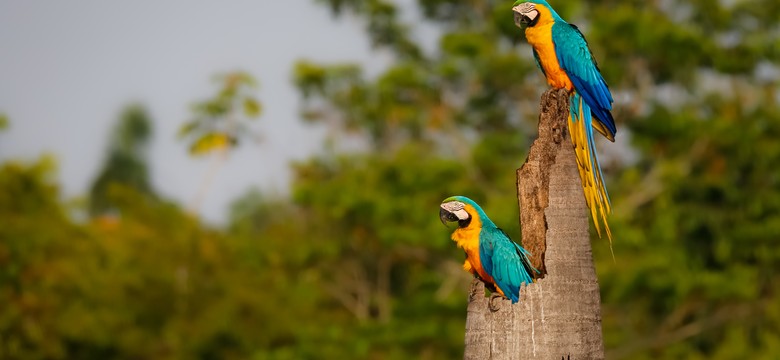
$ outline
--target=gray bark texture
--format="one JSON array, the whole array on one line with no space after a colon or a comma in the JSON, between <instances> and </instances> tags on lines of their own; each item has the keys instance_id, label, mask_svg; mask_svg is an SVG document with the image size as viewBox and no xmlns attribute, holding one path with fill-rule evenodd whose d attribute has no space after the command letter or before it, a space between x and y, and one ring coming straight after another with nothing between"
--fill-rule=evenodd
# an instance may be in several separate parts
<instances>
[{"instance_id":1,"label":"gray bark texture","mask_svg":"<svg viewBox=\"0 0 780 360\"><path fill-rule=\"evenodd\" d=\"M522 288L520 301L513 305L506 299L485 297L484 285L477 279L471 284L467 314L464 359L604 359L601 324L600 295L590 246L588 210L586 206L573 150L567 129L568 95L565 90L549 90L543 94L540 107L539 136L532 145L526 162L517 172L518 197L522 230L523 246L531 252L533 265L543 272L535 283Z\"/></svg>"}]
</instances>

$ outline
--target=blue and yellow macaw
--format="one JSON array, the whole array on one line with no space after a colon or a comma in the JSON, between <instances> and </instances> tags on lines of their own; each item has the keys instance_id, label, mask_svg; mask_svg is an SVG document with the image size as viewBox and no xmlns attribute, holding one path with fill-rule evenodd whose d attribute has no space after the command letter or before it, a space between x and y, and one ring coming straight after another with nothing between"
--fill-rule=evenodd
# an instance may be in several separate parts
<instances>
[{"instance_id":1,"label":"blue and yellow macaw","mask_svg":"<svg viewBox=\"0 0 780 360\"><path fill-rule=\"evenodd\" d=\"M549 85L556 89L567 89L570 94L570 113L568 121L569 132L573 143L584 194L599 236L601 236L599 217L603 225L611 244L611 233L607 221L607 216L611 211L611 206L596 152L593 129L597 131L613 142L616 131L615 123L611 113L613 98L588 47L587 42L577 27L564 21L545 0L534 0L526 2L521 1L514 2L513 11L516 25L524 29L527 40L532 47L537 64L545 76Z\"/></svg>"},{"instance_id":2,"label":"blue and yellow macaw","mask_svg":"<svg viewBox=\"0 0 780 360\"><path fill-rule=\"evenodd\" d=\"M529 284L533 282L532 272L538 272L531 264L528 258L529 253L519 245L511 240L504 231L496 226L473 200L462 196L453 196L444 200L440 207L440 218L442 223L457 222L459 227L452 233L452 240L466 252L466 258L463 268L484 282L487 288L508 298L515 304L519 299L519 290L522 283Z\"/></svg>"}]
</instances>

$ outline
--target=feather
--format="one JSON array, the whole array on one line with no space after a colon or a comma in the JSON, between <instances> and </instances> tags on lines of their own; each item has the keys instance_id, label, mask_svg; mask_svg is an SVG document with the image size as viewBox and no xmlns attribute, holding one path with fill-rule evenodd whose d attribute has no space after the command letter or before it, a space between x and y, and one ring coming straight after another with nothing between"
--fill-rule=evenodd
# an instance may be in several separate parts
<instances>
[{"instance_id":1,"label":"feather","mask_svg":"<svg viewBox=\"0 0 780 360\"><path fill-rule=\"evenodd\" d=\"M587 204L590 210L597 232L601 237L601 230L600 223L602 223L611 245L611 233L607 221L607 216L611 211L611 206L608 194L603 179L595 146L590 108L583 100L579 93L575 92L570 99L569 129L574 147L582 185Z\"/></svg>"},{"instance_id":2,"label":"feather","mask_svg":"<svg viewBox=\"0 0 780 360\"><path fill-rule=\"evenodd\" d=\"M480 248L485 250L480 252L481 256L484 255L483 262L485 269L493 278L496 285L503 293L507 297L515 304L519 300L519 290L523 283L528 284L533 282L532 274L528 270L539 272L531 267L526 256L520 256L527 253L524 249L510 239L502 229L496 227L491 223L492 226L486 227L483 223L483 228L480 234ZM517 249L522 249L522 253ZM490 266L486 266L489 262Z\"/></svg>"},{"instance_id":3,"label":"feather","mask_svg":"<svg viewBox=\"0 0 780 360\"><path fill-rule=\"evenodd\" d=\"M552 30L552 36L557 58L561 67L566 73L574 85L576 92L580 94L595 116L600 126L596 128L608 131L606 137L614 139L616 128L611 112L613 99L606 83L602 76L583 36L577 27L561 20L554 23Z\"/></svg>"}]
</instances>

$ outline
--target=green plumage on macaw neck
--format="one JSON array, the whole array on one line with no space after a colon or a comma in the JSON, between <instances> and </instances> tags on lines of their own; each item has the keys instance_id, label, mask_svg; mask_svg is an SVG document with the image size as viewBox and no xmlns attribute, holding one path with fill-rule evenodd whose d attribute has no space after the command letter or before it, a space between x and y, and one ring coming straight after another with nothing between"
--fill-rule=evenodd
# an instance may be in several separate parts
<instances>
[{"instance_id":1,"label":"green plumage on macaw neck","mask_svg":"<svg viewBox=\"0 0 780 360\"><path fill-rule=\"evenodd\" d=\"M454 196L444 200L440 207L440 219L446 226L446 222L458 222L458 228L452 233L452 239L466 254L466 259L463 268L484 282L491 291L495 291L508 298L515 304L519 299L519 289L522 284L529 284L533 282L532 272L539 272L532 267L528 258L529 253L519 245L511 240L507 235L490 220L482 209L471 199L461 196Z\"/></svg>"},{"instance_id":2,"label":"green plumage on macaw neck","mask_svg":"<svg viewBox=\"0 0 780 360\"><path fill-rule=\"evenodd\" d=\"M614 139L616 127L611 113L613 98L588 47L586 40L577 27L564 21L545 0L534 0L525 2L521 1L514 2L513 11L516 25L525 30L526 37L533 50L537 64L545 76L549 85L557 89L567 89L570 94L569 130L574 147L585 197L598 233L602 235L599 223L603 223L606 232L611 244L611 233L607 221L607 216L612 210L597 155L593 133L594 128L612 142Z\"/></svg>"}]
</instances>

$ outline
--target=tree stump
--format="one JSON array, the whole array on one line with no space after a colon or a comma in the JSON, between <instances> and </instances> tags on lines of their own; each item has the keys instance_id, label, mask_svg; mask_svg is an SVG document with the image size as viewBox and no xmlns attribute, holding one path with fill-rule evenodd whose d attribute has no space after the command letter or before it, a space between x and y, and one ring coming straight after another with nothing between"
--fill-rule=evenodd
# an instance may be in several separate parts
<instances>
[{"instance_id":1,"label":"tree stump","mask_svg":"<svg viewBox=\"0 0 780 360\"><path fill-rule=\"evenodd\" d=\"M540 107L539 135L532 145L526 162L517 172L518 199L522 232L523 246L532 253L531 262L541 273L537 282L522 288L520 302L513 305L506 299L484 297L484 285L476 279L471 285L467 314L464 359L604 359L601 324L599 288L593 263L590 243L588 211L585 201L573 149L567 128L568 110L568 93L564 90L548 90L542 96Z\"/></svg>"}]
</instances>

